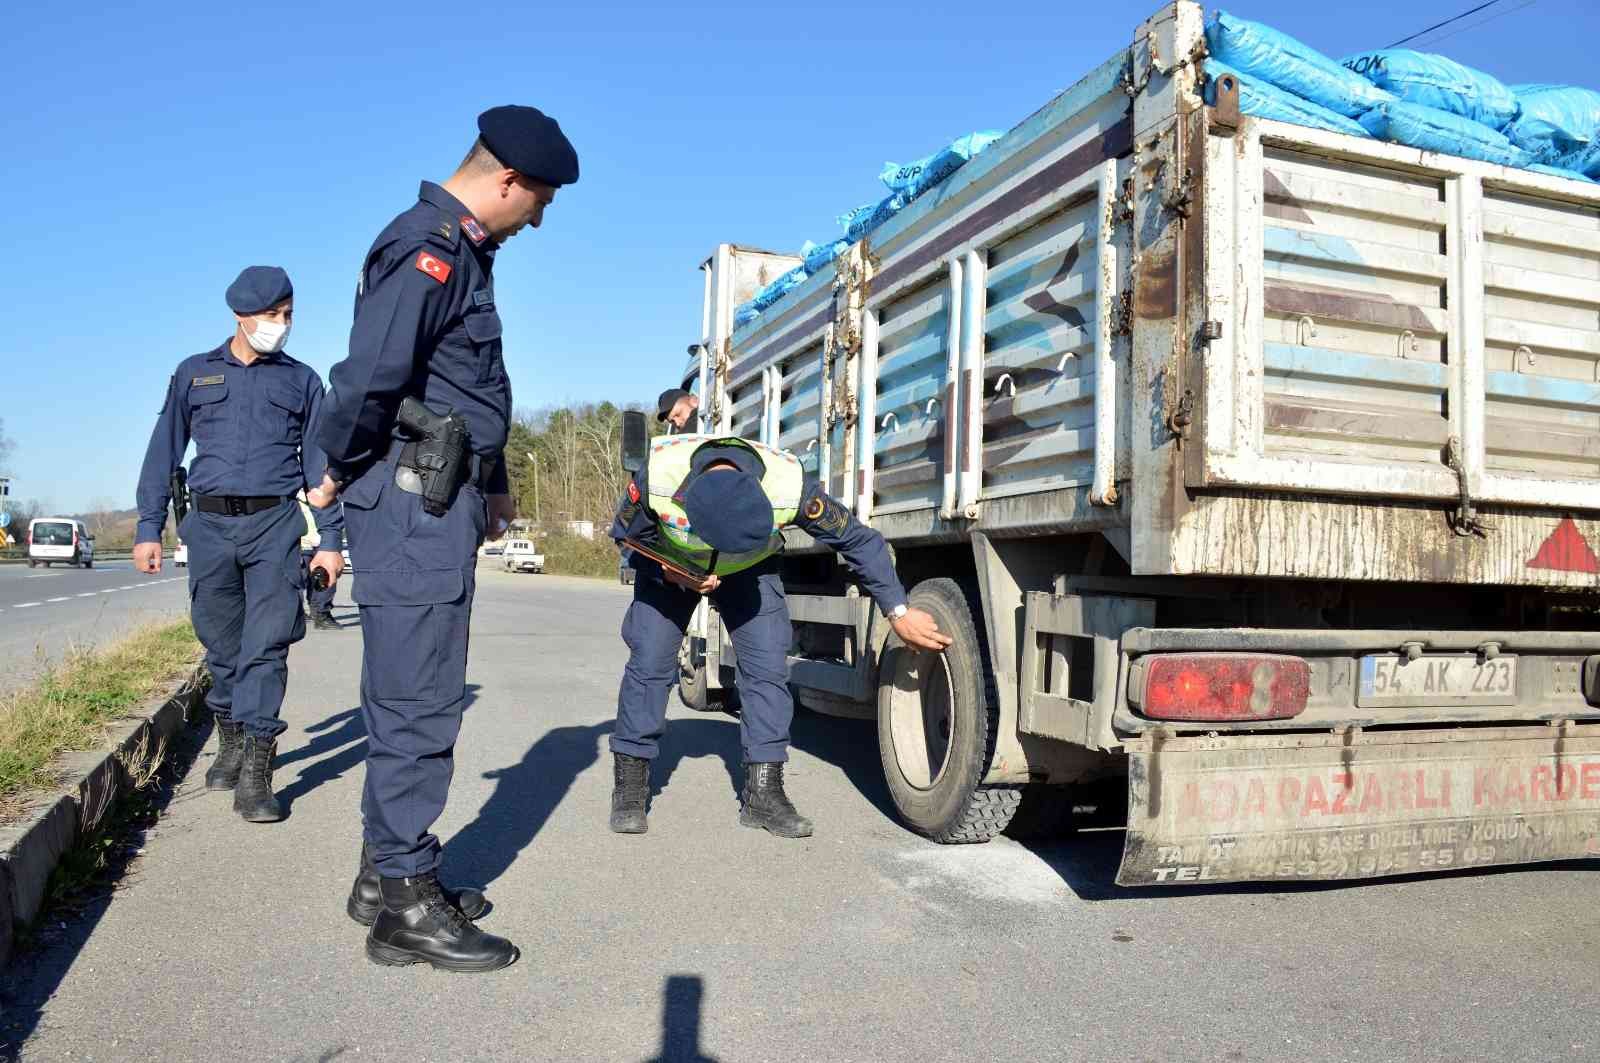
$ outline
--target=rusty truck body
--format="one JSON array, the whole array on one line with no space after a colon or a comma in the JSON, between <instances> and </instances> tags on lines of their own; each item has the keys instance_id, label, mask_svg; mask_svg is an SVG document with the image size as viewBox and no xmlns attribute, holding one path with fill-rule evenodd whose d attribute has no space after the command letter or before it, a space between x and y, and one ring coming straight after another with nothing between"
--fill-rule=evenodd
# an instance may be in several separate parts
<instances>
[{"instance_id":1,"label":"rusty truck body","mask_svg":"<svg viewBox=\"0 0 1600 1063\"><path fill-rule=\"evenodd\" d=\"M783 446L893 545L900 576L958 642L946 655L908 654L833 556L793 531L783 561L795 631L790 674L803 705L835 714L875 717L888 790L906 823L941 842L984 841L1006 828L1067 826L1075 785L1126 775L1129 826L1119 883L1348 878L1600 855L1600 625L1594 611L1600 537L1600 187L1242 115L1227 85L1202 102L1203 12L1187 0L1164 7L1117 53L940 185L740 329L733 308L798 259L722 244L705 264L703 329L684 379L702 398L700 428ZM704 609L682 652L685 701L710 709L731 679L731 650L712 610Z\"/></svg>"}]
</instances>

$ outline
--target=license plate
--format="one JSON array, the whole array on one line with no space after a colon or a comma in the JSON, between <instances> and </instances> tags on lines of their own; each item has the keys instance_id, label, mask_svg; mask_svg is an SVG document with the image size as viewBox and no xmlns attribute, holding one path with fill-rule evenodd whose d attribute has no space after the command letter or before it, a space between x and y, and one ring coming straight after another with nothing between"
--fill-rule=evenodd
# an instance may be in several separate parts
<instances>
[{"instance_id":1,"label":"license plate","mask_svg":"<svg viewBox=\"0 0 1600 1063\"><path fill-rule=\"evenodd\" d=\"M1424 655L1414 660L1398 655L1371 655L1362 658L1357 699L1361 706L1386 706L1513 705L1518 701L1518 659L1509 655L1483 660L1475 655Z\"/></svg>"}]
</instances>

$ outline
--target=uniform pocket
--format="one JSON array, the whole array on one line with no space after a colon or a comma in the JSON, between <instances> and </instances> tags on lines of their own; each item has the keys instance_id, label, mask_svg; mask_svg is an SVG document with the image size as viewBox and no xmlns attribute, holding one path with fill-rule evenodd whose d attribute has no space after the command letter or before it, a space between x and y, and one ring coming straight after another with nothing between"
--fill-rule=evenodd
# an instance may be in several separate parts
<instances>
[{"instance_id":1,"label":"uniform pocket","mask_svg":"<svg viewBox=\"0 0 1600 1063\"><path fill-rule=\"evenodd\" d=\"M285 426L294 430L297 442L299 430L304 426L305 409L304 395L290 388L279 385L267 387L265 394L269 405L269 413L280 420Z\"/></svg>"},{"instance_id":2,"label":"uniform pocket","mask_svg":"<svg viewBox=\"0 0 1600 1063\"><path fill-rule=\"evenodd\" d=\"M225 381L220 383L192 386L188 393L190 436L198 443L214 443L220 440L225 422L225 401L228 395L228 386Z\"/></svg>"},{"instance_id":3,"label":"uniform pocket","mask_svg":"<svg viewBox=\"0 0 1600 1063\"><path fill-rule=\"evenodd\" d=\"M463 322L466 333L474 345L478 360L479 383L487 384L496 379L502 371L502 323L495 309L486 309L467 314Z\"/></svg>"}]
</instances>

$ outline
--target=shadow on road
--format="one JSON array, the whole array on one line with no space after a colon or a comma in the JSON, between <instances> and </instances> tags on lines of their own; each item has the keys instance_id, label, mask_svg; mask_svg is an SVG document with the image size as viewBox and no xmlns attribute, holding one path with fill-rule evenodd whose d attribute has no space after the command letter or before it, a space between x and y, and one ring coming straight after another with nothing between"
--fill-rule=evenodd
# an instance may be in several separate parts
<instances>
[{"instance_id":1,"label":"shadow on road","mask_svg":"<svg viewBox=\"0 0 1600 1063\"><path fill-rule=\"evenodd\" d=\"M663 990L661 1042L658 1054L650 1058L646 1063L718 1063L715 1059L702 1053L700 1044L704 991L704 981L700 976L679 974L667 977Z\"/></svg>"}]
</instances>

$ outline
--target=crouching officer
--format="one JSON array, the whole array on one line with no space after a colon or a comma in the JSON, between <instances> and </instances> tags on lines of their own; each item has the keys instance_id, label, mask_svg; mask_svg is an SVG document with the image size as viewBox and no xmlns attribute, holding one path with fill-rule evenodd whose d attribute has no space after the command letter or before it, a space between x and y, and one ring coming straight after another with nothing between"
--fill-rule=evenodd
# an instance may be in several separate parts
<instances>
[{"instance_id":1,"label":"crouching officer","mask_svg":"<svg viewBox=\"0 0 1600 1063\"><path fill-rule=\"evenodd\" d=\"M314 370L283 353L293 316L293 290L286 273L276 266L246 268L225 293L236 320L234 334L217 349L185 359L177 368L147 450L137 491L139 512L134 559L137 571L159 574L162 558L160 539L171 491L171 479L192 438L197 451L188 475L193 505L176 533L188 546L192 626L205 647L213 684L206 699L217 720L220 747L205 780L208 790L233 790L233 809L251 823L281 820L283 811L272 790L273 761L286 682L288 646L306 634L299 598L306 579L299 548L305 525L295 494L320 481L326 462L311 435L323 401L323 382ZM331 585L341 572L342 514L330 509L316 516L320 547L309 564L325 571Z\"/></svg>"},{"instance_id":2,"label":"crouching officer","mask_svg":"<svg viewBox=\"0 0 1600 1063\"><path fill-rule=\"evenodd\" d=\"M430 828L445 807L462 716L477 549L486 535L498 539L514 514L502 453L513 407L492 278L496 252L525 225L537 228L558 187L578 180L578 156L555 122L532 107L494 107L478 118L479 138L445 184L422 183L418 201L380 232L362 267L348 357L331 370L332 388L319 440L327 454L329 477L307 497L315 507L341 496L350 526L350 549L359 577L353 589L363 631L362 712L369 742L362 807L365 848L347 909L357 921L371 923L365 949L373 962L396 965L424 962L452 971L493 971L514 962L519 952L508 940L481 932L471 921L484 910L481 894L450 894L437 881L441 845Z\"/></svg>"},{"instance_id":3,"label":"crouching officer","mask_svg":"<svg viewBox=\"0 0 1600 1063\"><path fill-rule=\"evenodd\" d=\"M928 612L910 607L882 536L859 522L814 482L808 484L794 455L740 439L700 435L674 435L654 441L647 464L636 473L611 531L614 540L631 540L692 572L710 573L703 581L686 577L635 551L634 600L625 617L621 635L631 651L619 691L617 719L610 744L616 762L610 829L619 833L645 833L650 763L657 754L670 689L678 674L678 649L701 594L710 596L731 635L736 653L745 775L740 822L785 837L809 837L813 825L787 799L783 779L793 708L786 667L792 629L776 558L783 545L782 528L794 525L841 554L908 647L939 651L951 643Z\"/></svg>"}]
</instances>

